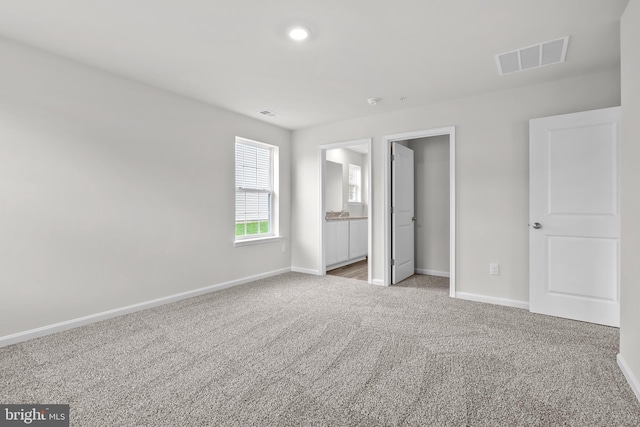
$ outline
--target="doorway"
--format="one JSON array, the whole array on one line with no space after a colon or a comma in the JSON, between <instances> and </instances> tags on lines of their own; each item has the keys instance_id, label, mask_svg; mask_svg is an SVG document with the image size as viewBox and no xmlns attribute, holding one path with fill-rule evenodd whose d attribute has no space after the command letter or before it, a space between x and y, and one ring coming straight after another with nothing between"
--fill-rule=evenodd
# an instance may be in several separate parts
<instances>
[{"instance_id":1,"label":"doorway","mask_svg":"<svg viewBox=\"0 0 640 427\"><path fill-rule=\"evenodd\" d=\"M393 229L394 225L392 204L393 200L393 169L391 163L392 159L391 150L395 142L405 146L413 146L422 148L422 144L429 143L422 138L441 137L448 137L448 173L449 177L448 194L448 211L449 219L448 236L445 232L445 239L448 237L449 255L448 265L449 285L449 293L451 297L455 297L456 261L456 255L455 233L456 229L455 214L455 203L456 199L455 190L455 126L442 128L383 136L383 141L385 149L385 212L384 225L385 229L384 240L385 262L384 273L385 271L384 285L390 286L393 282ZM443 276L447 274L443 266L434 268L415 268L416 273L439 275ZM418 243L417 251L425 250L425 241ZM441 259L439 265L443 264Z\"/></svg>"},{"instance_id":2,"label":"doorway","mask_svg":"<svg viewBox=\"0 0 640 427\"><path fill-rule=\"evenodd\" d=\"M320 274L325 275L328 269L337 269L360 261L358 278L362 278L362 261L366 261L366 281L372 284L372 266L369 261L372 250L372 196L371 173L372 167L371 138L363 139L323 145L319 147L320 197L319 255L318 259Z\"/></svg>"}]
</instances>

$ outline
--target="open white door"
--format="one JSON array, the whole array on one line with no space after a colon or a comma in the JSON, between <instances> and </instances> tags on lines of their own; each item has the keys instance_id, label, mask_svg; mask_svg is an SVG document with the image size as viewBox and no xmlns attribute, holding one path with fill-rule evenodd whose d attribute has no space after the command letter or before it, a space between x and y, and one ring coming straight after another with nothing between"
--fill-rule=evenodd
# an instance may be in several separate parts
<instances>
[{"instance_id":1,"label":"open white door","mask_svg":"<svg viewBox=\"0 0 640 427\"><path fill-rule=\"evenodd\" d=\"M395 284L413 275L415 271L414 247L414 154L412 150L395 142L391 144L392 154L392 186L391 190L392 214L392 254L391 283Z\"/></svg>"},{"instance_id":2,"label":"open white door","mask_svg":"<svg viewBox=\"0 0 640 427\"><path fill-rule=\"evenodd\" d=\"M620 234L619 169L619 125L620 109L618 107L530 120L530 311L538 313L618 327L620 320L619 297L619 254Z\"/></svg>"}]
</instances>

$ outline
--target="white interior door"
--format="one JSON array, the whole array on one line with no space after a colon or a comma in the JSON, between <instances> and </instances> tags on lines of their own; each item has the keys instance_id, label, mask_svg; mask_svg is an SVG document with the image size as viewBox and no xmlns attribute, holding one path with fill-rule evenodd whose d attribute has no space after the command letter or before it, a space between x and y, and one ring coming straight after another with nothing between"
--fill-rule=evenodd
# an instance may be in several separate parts
<instances>
[{"instance_id":1,"label":"white interior door","mask_svg":"<svg viewBox=\"0 0 640 427\"><path fill-rule=\"evenodd\" d=\"M530 311L539 313L612 326L619 326L619 255L620 233L619 168L619 126L620 108L616 107L600 110L530 120Z\"/></svg>"},{"instance_id":2,"label":"white interior door","mask_svg":"<svg viewBox=\"0 0 640 427\"><path fill-rule=\"evenodd\" d=\"M414 245L414 154L412 150L395 142L391 144L392 150L392 201L392 252L391 283L395 284L413 275L415 271Z\"/></svg>"}]
</instances>

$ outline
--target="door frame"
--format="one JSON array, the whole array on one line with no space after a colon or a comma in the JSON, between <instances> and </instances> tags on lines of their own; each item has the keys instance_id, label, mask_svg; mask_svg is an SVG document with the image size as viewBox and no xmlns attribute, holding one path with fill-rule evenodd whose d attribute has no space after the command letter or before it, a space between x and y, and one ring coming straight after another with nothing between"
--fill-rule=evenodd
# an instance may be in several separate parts
<instances>
[{"instance_id":1,"label":"door frame","mask_svg":"<svg viewBox=\"0 0 640 427\"><path fill-rule=\"evenodd\" d=\"M450 282L449 296L455 298L456 296L456 187L455 183L456 169L456 158L455 154L456 150L455 125L445 127L387 135L383 136L384 160L384 179L385 183L384 194L384 207L385 211L384 220L384 286L390 286L391 282L391 190L392 186L391 179L391 159L390 155L391 147L391 143L396 142L436 136L448 135L449 136L450 200Z\"/></svg>"},{"instance_id":2,"label":"door frame","mask_svg":"<svg viewBox=\"0 0 640 427\"><path fill-rule=\"evenodd\" d=\"M372 284L372 264L371 260L372 250L372 236L373 232L372 209L372 138L362 138L364 139L351 140L342 142L327 144L319 146L319 181L320 185L319 198L319 204L320 208L319 217L319 250L318 259L320 275L326 275L325 242L325 219L326 205L325 201L326 157L326 151L334 149L347 148L358 145L367 145L368 153L367 163L368 171L366 182L367 182L367 211L368 255L368 283Z\"/></svg>"}]
</instances>

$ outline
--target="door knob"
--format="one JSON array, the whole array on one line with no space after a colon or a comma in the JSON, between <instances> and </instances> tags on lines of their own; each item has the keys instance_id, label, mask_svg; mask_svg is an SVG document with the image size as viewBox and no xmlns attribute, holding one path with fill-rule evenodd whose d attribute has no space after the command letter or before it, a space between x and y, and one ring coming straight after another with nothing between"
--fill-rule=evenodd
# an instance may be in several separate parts
<instances>
[{"instance_id":1,"label":"door knob","mask_svg":"<svg viewBox=\"0 0 640 427\"><path fill-rule=\"evenodd\" d=\"M533 223L532 227L535 229L541 229L542 227L542 225L540 223L536 222L534 223Z\"/></svg>"}]
</instances>

